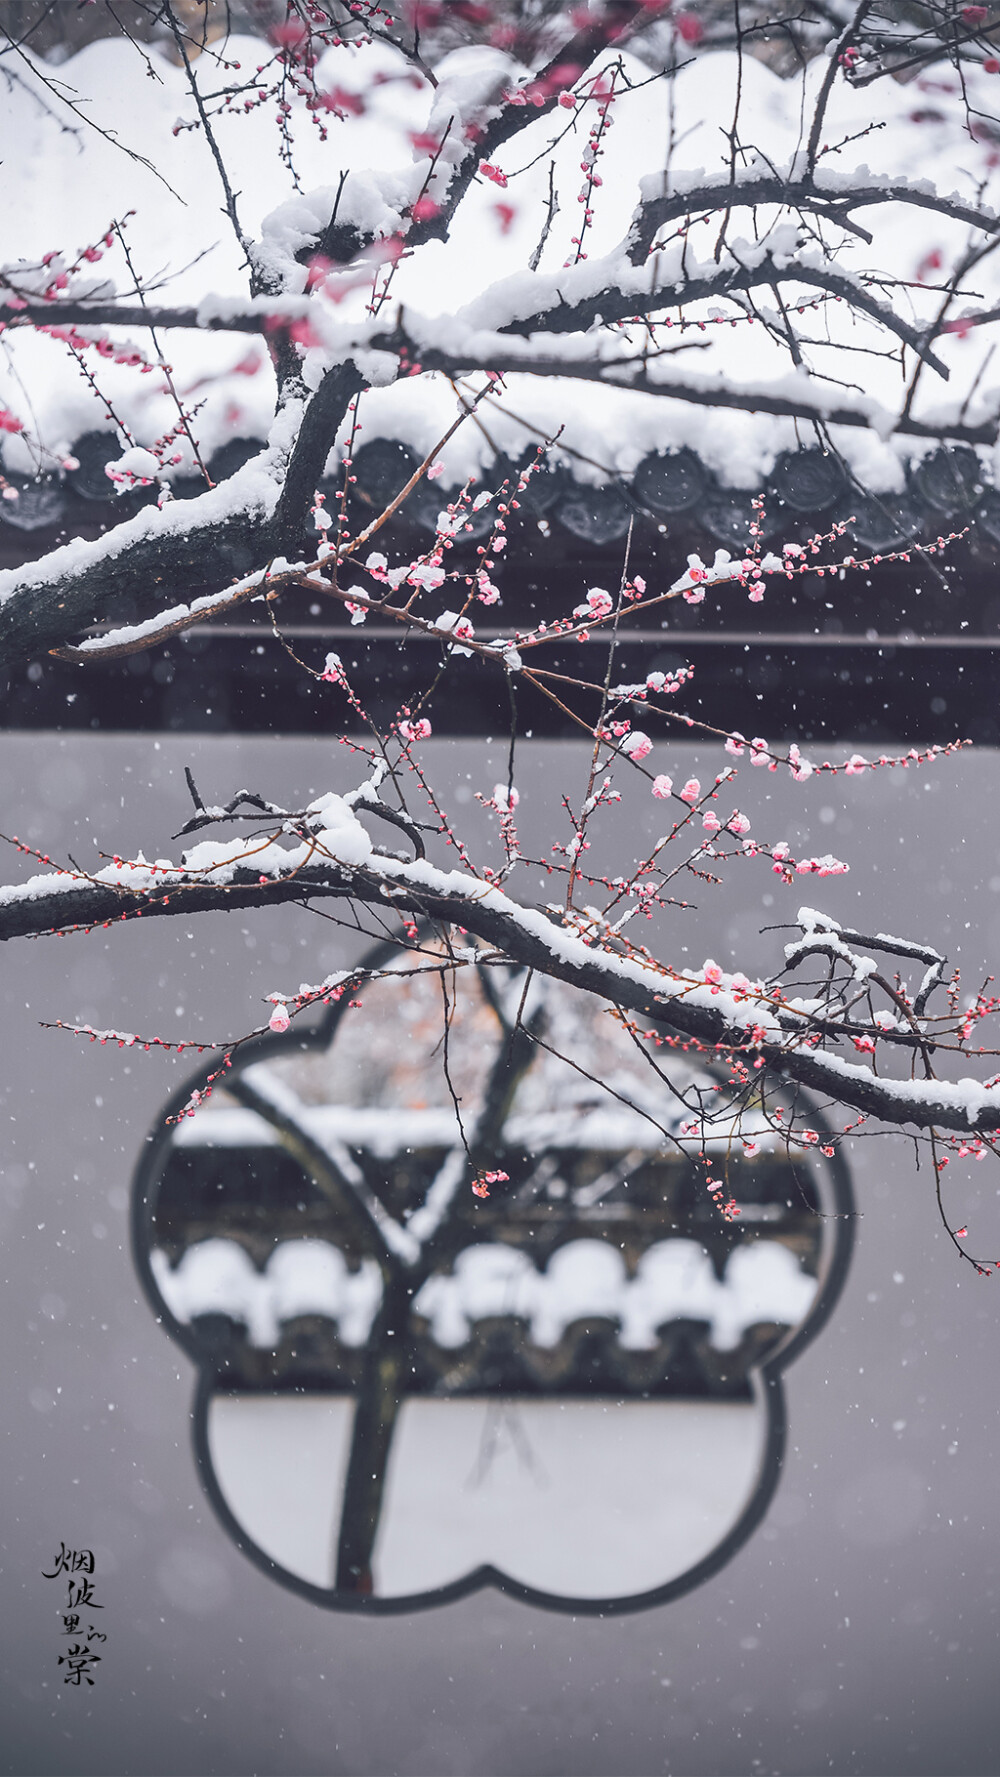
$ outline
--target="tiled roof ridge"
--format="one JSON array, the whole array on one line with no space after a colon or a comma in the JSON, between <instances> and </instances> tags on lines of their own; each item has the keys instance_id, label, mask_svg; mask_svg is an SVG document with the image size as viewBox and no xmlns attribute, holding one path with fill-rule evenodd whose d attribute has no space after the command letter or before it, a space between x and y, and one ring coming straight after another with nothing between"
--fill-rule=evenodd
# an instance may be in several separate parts
<instances>
[{"instance_id":1,"label":"tiled roof ridge","mask_svg":"<svg viewBox=\"0 0 1000 1777\"><path fill-rule=\"evenodd\" d=\"M1000 543L1000 489L993 483L981 454L969 445L939 446L903 466L903 487L889 491L865 487L835 452L814 445L782 453L758 488L726 486L690 446L648 452L630 475L612 475L602 483L577 477L572 458L558 457L533 478L521 496L523 525L598 549L621 541L631 525L661 532L698 532L717 545L746 548L751 519L762 522L764 539L842 524L849 540L867 552L896 550L947 527L981 530L990 543ZM149 485L121 495L106 475L102 457L116 452L112 432L89 432L77 440L69 456L78 466L60 475L27 476L8 472L0 513L0 553L9 567L36 557L77 525L104 530L156 495ZM360 513L387 505L419 463L412 448L392 438L375 438L359 447L351 466L351 501ZM433 534L439 512L459 490L426 480L417 487L393 522L397 537L406 530ZM224 480L261 447L252 438L232 438L208 460L212 480ZM516 463L499 456L481 472L476 486L492 490L535 453L529 451ZM461 541L472 542L492 523L489 511L468 514ZM176 499L200 492L205 483L186 477L172 483ZM332 476L323 484L328 500L341 492L342 478ZM765 499L762 520L750 505L755 496Z\"/></svg>"}]
</instances>

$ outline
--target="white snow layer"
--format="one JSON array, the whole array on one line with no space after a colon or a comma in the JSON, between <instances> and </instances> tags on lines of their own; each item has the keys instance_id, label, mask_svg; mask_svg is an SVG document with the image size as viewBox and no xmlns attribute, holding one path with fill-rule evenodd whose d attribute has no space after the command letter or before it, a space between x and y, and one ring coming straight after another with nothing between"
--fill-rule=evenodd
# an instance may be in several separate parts
<instances>
[{"instance_id":1,"label":"white snow layer","mask_svg":"<svg viewBox=\"0 0 1000 1777\"><path fill-rule=\"evenodd\" d=\"M720 1282L704 1249L695 1240L671 1239L655 1243L641 1256L635 1277L629 1279L621 1252L602 1241L580 1238L558 1248L544 1271L537 1271L527 1255L507 1244L485 1243L468 1247L457 1256L452 1274L436 1273L424 1283L414 1302L415 1312L427 1320L434 1342L453 1349L469 1341L475 1321L490 1317L519 1316L529 1323L532 1343L552 1349L573 1321L599 1317L618 1322L620 1345L633 1350L655 1349L658 1328L678 1318L709 1323L711 1344L720 1351L733 1349L749 1327L761 1323L797 1326L814 1301L818 1282L802 1271L793 1253L778 1241L758 1240L733 1251ZM228 1238L210 1238L188 1248L175 1271L162 1249L153 1250L151 1262L156 1283L171 1313L185 1325L200 1315L221 1314L246 1325L251 1345L269 1350L279 1344L281 1323L312 1313L336 1321L341 1341L353 1347L364 1343L381 1298L381 1279L375 1260L368 1258L352 1273L339 1249L321 1240L289 1240L276 1246L262 1272L257 1270L243 1247Z\"/></svg>"},{"instance_id":2,"label":"white snow layer","mask_svg":"<svg viewBox=\"0 0 1000 1777\"><path fill-rule=\"evenodd\" d=\"M27 288L44 253L100 241L108 226L109 197L118 216L132 209L127 238L140 275L161 280L158 299L210 308L247 296L243 258L225 216L212 154L199 131L173 127L194 117L185 75L150 46L151 80L128 42L101 40L60 66L59 79L100 132L65 121L28 66L5 98L0 124L9 265L21 263ZM517 78L517 66L496 50L461 50L443 59L435 92L385 44L329 51L320 66L320 84L363 96L364 114L335 121L325 146L296 100L289 120L302 192L297 196L268 110L215 117L214 128L257 257L298 302L305 275L291 256L330 214L341 167L348 173L337 214L382 237L395 230L431 168L426 144L454 120L433 174L431 194L438 201L462 155L466 126L487 123L502 85ZM477 179L461 202L447 243L431 242L396 268L392 301L448 339L447 317L462 309L487 333L502 317L489 289L502 278L524 308L552 298L579 214L580 159L587 108L553 152L561 213L536 275L525 271L544 212L554 118L537 116L495 159L510 178L506 189ZM648 451L688 444L730 485L758 485L779 452L799 444L794 421L517 373L488 427L499 448L518 453L536 438L522 420L549 433L561 426L576 472L595 479L631 472ZM717 122L732 115L737 59L722 52L699 55L677 78L669 120L664 85L626 55L626 70L641 84L615 104L584 262L570 273L578 286L620 240L639 196L686 189L724 175L726 144ZM824 133L829 142L865 138L820 167L820 182L838 191L857 179L876 188L891 179L918 189L930 182L989 205L996 183L990 131L968 136L964 94L948 70L937 68L910 84L880 83L875 135L868 91L835 81ZM872 412L874 431L835 428L835 440L864 484L886 492L902 485L901 452L928 447L880 437L900 399L898 362L840 357L822 341L871 346L881 338L872 324L829 302L802 322L812 337L815 397ZM4 440L8 469L34 468L32 431L56 458L84 431L105 425L104 409L58 340L20 328L6 332L0 404L25 420L26 432ZM273 409L273 377L261 340L191 332L166 335L175 382L192 401L205 402L196 420L203 452L235 436L266 438ZM939 286L967 244L965 224L899 202L858 212L875 237L870 248L848 238L836 266L849 279L869 267L915 284L903 297L917 326L934 317ZM709 390L717 380L792 390L803 381L762 326L736 321L732 303L689 306L685 318L706 324L673 339L693 351L661 361L661 369ZM743 59L739 135L762 156L756 167L791 168L826 61L820 57L799 77L781 81L759 61ZM424 377L365 393L360 442L388 434L426 452L455 414L448 382ZM938 341L951 381L925 373L913 411L923 419L964 407L969 424L992 415L996 392L988 375L977 382L989 344L985 327ZM99 360L100 381L139 446L147 447L177 422L165 378ZM331 354L323 321L364 334L365 287L359 283L314 302L324 344L306 353L306 380L312 384ZM444 448L445 487L464 480L492 453L476 427L466 426ZM990 112L996 81L970 65L962 76L972 107ZM975 272L975 294L987 307L998 295L993 258ZM247 68L264 58L256 39L232 38L227 52ZM695 226L689 238L690 256L710 259L715 234ZM385 355L358 351L376 382L386 377ZM735 207L732 236L749 235L748 218ZM778 217L764 208L757 219L765 231ZM668 134L679 146L666 166ZM115 140L144 157L129 159ZM788 250L772 231L769 247Z\"/></svg>"}]
</instances>

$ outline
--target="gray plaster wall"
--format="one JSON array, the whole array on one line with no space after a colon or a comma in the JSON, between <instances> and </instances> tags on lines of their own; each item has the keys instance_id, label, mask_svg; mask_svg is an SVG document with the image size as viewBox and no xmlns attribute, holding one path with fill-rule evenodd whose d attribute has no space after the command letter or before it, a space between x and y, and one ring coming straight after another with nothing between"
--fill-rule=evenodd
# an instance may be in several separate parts
<instances>
[{"instance_id":1,"label":"gray plaster wall","mask_svg":"<svg viewBox=\"0 0 1000 1777\"><path fill-rule=\"evenodd\" d=\"M865 1140L851 1155L861 1215L851 1275L831 1323L786 1375L790 1436L783 1476L765 1524L725 1570L687 1598L644 1614L604 1621L544 1614L489 1592L416 1617L359 1620L314 1609L263 1577L231 1545L202 1494L189 1447L190 1368L154 1322L133 1276L127 1236L128 1191L139 1146L187 1063L89 1044L39 1025L60 1016L166 1035L225 1037L258 1018L261 998L359 953L358 939L317 918L295 912L137 923L115 932L8 945L0 968L0 1212L2 1216L2 1558L0 1770L36 1774L351 1773L351 1777L689 1773L982 1773L998 1768L998 1279L980 1281L955 1260L936 1223L930 1176L904 1140ZM782 934L756 934L808 901L850 921L942 942L976 987L1000 952L1000 758L981 752L928 769L792 786L784 776L745 771L738 796L762 835L853 858L851 876L785 890L760 862L677 918L678 945L750 968L774 962ZM220 800L245 783L291 802L354 782L352 759L337 742L30 735L0 742L2 829L87 865L96 849L164 855L186 811L182 766L192 764L206 799ZM42 1578L61 1542L96 1548L105 1643L94 1689L64 1686L59 1671L61 1582ZM578 793L584 756L567 743L535 743L521 755L522 825L537 847L557 839L538 810L560 784ZM475 830L474 788L489 790L502 772L502 749L482 743L431 743L426 755ZM989 1162L952 1187L984 1250L1000 1249L1000 1176ZM631 856L662 828L662 807L636 791L606 822L617 852ZM718 756L659 746L656 769L715 770Z\"/></svg>"}]
</instances>

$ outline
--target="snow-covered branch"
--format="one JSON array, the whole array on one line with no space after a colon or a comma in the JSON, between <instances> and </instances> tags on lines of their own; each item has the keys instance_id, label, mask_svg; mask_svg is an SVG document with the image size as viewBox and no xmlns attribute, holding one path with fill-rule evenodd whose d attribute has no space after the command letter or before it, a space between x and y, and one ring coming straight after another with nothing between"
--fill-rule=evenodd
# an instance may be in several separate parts
<instances>
[{"instance_id":1,"label":"snow-covered branch","mask_svg":"<svg viewBox=\"0 0 1000 1777\"><path fill-rule=\"evenodd\" d=\"M309 837L293 848L260 839L202 843L182 864L118 864L89 879L63 872L46 874L0 891L0 940L150 917L190 916L196 912L335 898L386 908L473 934L511 964L562 980L631 1014L681 1032L708 1048L746 1052L777 1072L885 1123L970 1133L1000 1130L1000 1088L976 1080L898 1079L875 1075L868 1067L820 1045L818 1006L776 999L773 991L721 973L672 968L614 943L597 941L549 909L523 905L489 882L460 870L441 870L427 861L377 857L369 835L341 797L328 796L315 805ZM935 953L891 939L877 940L885 949L922 959ZM832 921L822 938L826 949L835 930Z\"/></svg>"},{"instance_id":2,"label":"snow-covered branch","mask_svg":"<svg viewBox=\"0 0 1000 1777\"><path fill-rule=\"evenodd\" d=\"M851 176L820 169L809 179L794 162L783 173L754 162L736 169L731 179L691 183L688 179L673 180L670 194L648 197L637 213L632 230L631 256L637 264L647 258L659 231L669 224L704 212L760 206L812 213L852 232L870 244L873 237L853 221L853 211L895 203L917 207L965 224L972 229L992 234L1000 225L1000 215L965 200L958 194L940 195L929 181L871 177L868 167L860 167Z\"/></svg>"},{"instance_id":3,"label":"snow-covered branch","mask_svg":"<svg viewBox=\"0 0 1000 1777\"><path fill-rule=\"evenodd\" d=\"M878 437L900 436L990 446L998 440L998 423L994 419L969 422L959 401L936 410L934 419L899 414L866 393L824 387L817 379L793 367L769 381L734 383L725 371L704 372L678 363L672 350L623 353L619 337L596 340L589 335L569 343L564 356L550 350L551 342L534 339L519 351L505 338L480 343L474 368L496 375L524 374L541 379L564 379L676 400L695 406L764 414L869 430ZM470 373L470 357L420 343L408 314L403 325L379 341L386 350L403 351L428 369L454 378ZM576 347L581 346L590 355L582 357Z\"/></svg>"}]
</instances>

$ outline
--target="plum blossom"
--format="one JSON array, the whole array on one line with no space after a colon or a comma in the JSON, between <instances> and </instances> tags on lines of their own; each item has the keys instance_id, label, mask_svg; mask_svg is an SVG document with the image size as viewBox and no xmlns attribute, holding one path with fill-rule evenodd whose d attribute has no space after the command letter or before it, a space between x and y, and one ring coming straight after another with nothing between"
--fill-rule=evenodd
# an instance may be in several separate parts
<instances>
[{"instance_id":1,"label":"plum blossom","mask_svg":"<svg viewBox=\"0 0 1000 1777\"><path fill-rule=\"evenodd\" d=\"M399 723L399 734L406 743L429 738L432 732L431 724L428 719L424 718L414 722L405 719Z\"/></svg>"},{"instance_id":2,"label":"plum blossom","mask_svg":"<svg viewBox=\"0 0 1000 1777\"><path fill-rule=\"evenodd\" d=\"M508 789L506 784L497 783L493 790L492 799L501 813L512 813L518 805L520 798L518 790L512 786Z\"/></svg>"},{"instance_id":3,"label":"plum blossom","mask_svg":"<svg viewBox=\"0 0 1000 1777\"><path fill-rule=\"evenodd\" d=\"M161 464L153 452L138 446L132 446L114 463L108 463L105 467L105 474L113 481L119 484L119 492L136 484L143 485L154 480L160 472Z\"/></svg>"},{"instance_id":4,"label":"plum blossom","mask_svg":"<svg viewBox=\"0 0 1000 1777\"><path fill-rule=\"evenodd\" d=\"M427 591L433 591L442 585L445 579L445 574L442 568L434 563L416 563L405 574L409 584L420 587Z\"/></svg>"},{"instance_id":5,"label":"plum blossom","mask_svg":"<svg viewBox=\"0 0 1000 1777\"><path fill-rule=\"evenodd\" d=\"M673 780L668 774L658 774L653 781L652 794L658 799L668 799L673 791Z\"/></svg>"},{"instance_id":6,"label":"plum blossom","mask_svg":"<svg viewBox=\"0 0 1000 1777\"><path fill-rule=\"evenodd\" d=\"M282 1034L288 1030L290 1023L290 1018L286 1006L280 1002L275 1005L269 1021L269 1027L274 1033Z\"/></svg>"},{"instance_id":7,"label":"plum blossom","mask_svg":"<svg viewBox=\"0 0 1000 1777\"><path fill-rule=\"evenodd\" d=\"M592 620L600 619L610 614L613 609L613 602L611 596L602 588L591 588L586 595L586 602L574 608L574 616Z\"/></svg>"},{"instance_id":8,"label":"plum blossom","mask_svg":"<svg viewBox=\"0 0 1000 1777\"><path fill-rule=\"evenodd\" d=\"M308 36L308 28L301 20L293 19L288 21L274 24L268 32L271 42L279 49L294 50L303 44Z\"/></svg>"},{"instance_id":9,"label":"plum blossom","mask_svg":"<svg viewBox=\"0 0 1000 1777\"><path fill-rule=\"evenodd\" d=\"M439 615L436 625L438 629L452 633L457 639L468 640L474 638L474 630L470 621L465 617L454 611L446 610ZM456 655L471 655L470 649L456 645L453 650Z\"/></svg>"},{"instance_id":10,"label":"plum blossom","mask_svg":"<svg viewBox=\"0 0 1000 1777\"><path fill-rule=\"evenodd\" d=\"M483 1199L488 1198L490 1194L488 1186L494 1183L506 1182L509 1178L509 1174L501 1170L493 1170L480 1173L472 1184L471 1189L476 1196Z\"/></svg>"},{"instance_id":11,"label":"plum blossom","mask_svg":"<svg viewBox=\"0 0 1000 1777\"><path fill-rule=\"evenodd\" d=\"M735 811L726 824L727 829L736 836L742 837L749 832L751 823L748 817L740 811Z\"/></svg>"},{"instance_id":12,"label":"plum blossom","mask_svg":"<svg viewBox=\"0 0 1000 1777\"><path fill-rule=\"evenodd\" d=\"M638 762L647 756L652 750L652 743L648 736L640 731L633 731L622 739L621 748L633 761Z\"/></svg>"},{"instance_id":13,"label":"plum blossom","mask_svg":"<svg viewBox=\"0 0 1000 1777\"><path fill-rule=\"evenodd\" d=\"M805 859L799 861L794 867L797 874L816 874L822 877L849 873L849 865L827 854L822 857ZM778 855L776 847L774 857Z\"/></svg>"},{"instance_id":14,"label":"plum blossom","mask_svg":"<svg viewBox=\"0 0 1000 1777\"><path fill-rule=\"evenodd\" d=\"M692 777L685 784L679 793L682 800L692 805L698 800L701 794L701 784L697 778Z\"/></svg>"}]
</instances>

